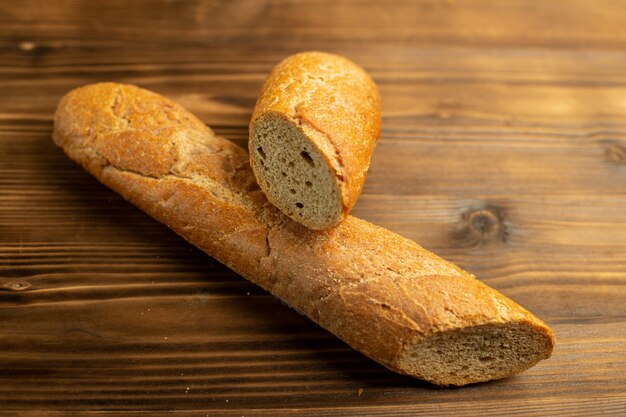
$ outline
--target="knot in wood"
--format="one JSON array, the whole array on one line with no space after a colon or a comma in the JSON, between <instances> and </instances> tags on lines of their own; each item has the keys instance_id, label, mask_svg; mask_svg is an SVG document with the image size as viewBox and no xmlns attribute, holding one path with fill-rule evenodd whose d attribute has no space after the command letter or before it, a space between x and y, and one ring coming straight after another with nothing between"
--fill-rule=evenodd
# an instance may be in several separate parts
<instances>
[{"instance_id":1,"label":"knot in wood","mask_svg":"<svg viewBox=\"0 0 626 417\"><path fill-rule=\"evenodd\" d=\"M470 232L475 238L481 242L490 241L505 241L506 235L502 211L493 207L486 207L471 210L467 215L467 226Z\"/></svg>"},{"instance_id":2,"label":"knot in wood","mask_svg":"<svg viewBox=\"0 0 626 417\"><path fill-rule=\"evenodd\" d=\"M626 164L626 149L620 145L614 144L609 144L606 149L606 155L608 159L612 162L619 164Z\"/></svg>"},{"instance_id":3,"label":"knot in wood","mask_svg":"<svg viewBox=\"0 0 626 417\"><path fill-rule=\"evenodd\" d=\"M19 280L15 280L17 281L12 281L6 284L5 285L6 288L12 291L22 291L27 290L31 286L28 282Z\"/></svg>"},{"instance_id":4,"label":"knot in wood","mask_svg":"<svg viewBox=\"0 0 626 417\"><path fill-rule=\"evenodd\" d=\"M484 235L488 235L492 233L494 229L496 229L499 222L498 217L491 211L486 209L483 209L470 213L469 219L470 227L477 233Z\"/></svg>"}]
</instances>

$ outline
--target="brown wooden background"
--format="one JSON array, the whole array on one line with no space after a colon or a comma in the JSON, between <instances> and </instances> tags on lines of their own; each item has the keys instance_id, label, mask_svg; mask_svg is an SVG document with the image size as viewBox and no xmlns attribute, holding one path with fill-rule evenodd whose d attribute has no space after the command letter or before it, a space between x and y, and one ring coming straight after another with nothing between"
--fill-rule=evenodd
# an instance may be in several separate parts
<instances>
[{"instance_id":1,"label":"brown wooden background","mask_svg":"<svg viewBox=\"0 0 626 417\"><path fill-rule=\"evenodd\" d=\"M0 0L0 415L125 415L226 416L575 415L626 415L626 4L622 1L314 1L64 1ZM558 342L553 358L517 377L458 389L441 389L385 370L193 247L101 185L67 159L51 140L53 110L61 95L78 85L104 80L132 82L177 100L224 136L245 145L249 115L266 72L285 55L312 48L344 54L364 66L378 82L384 102L383 131L356 215L398 232L457 263L545 319L556 331Z\"/></svg>"}]
</instances>

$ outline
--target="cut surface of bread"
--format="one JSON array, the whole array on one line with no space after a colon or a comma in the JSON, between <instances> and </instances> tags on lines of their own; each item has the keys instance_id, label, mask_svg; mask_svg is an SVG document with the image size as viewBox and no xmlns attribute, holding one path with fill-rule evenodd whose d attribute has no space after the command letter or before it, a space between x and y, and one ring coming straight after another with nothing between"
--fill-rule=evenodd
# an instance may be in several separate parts
<instances>
[{"instance_id":1,"label":"cut surface of bread","mask_svg":"<svg viewBox=\"0 0 626 417\"><path fill-rule=\"evenodd\" d=\"M356 202L363 186L373 150L380 131L380 100L376 85L364 70L344 57L320 52L304 52L286 58L274 68L263 85L253 113L250 125L249 147L252 169L268 200L295 221L311 229L320 230L334 226L344 219Z\"/></svg>"},{"instance_id":2,"label":"cut surface of bread","mask_svg":"<svg viewBox=\"0 0 626 417\"><path fill-rule=\"evenodd\" d=\"M402 373L424 375L431 382L438 385L466 385L468 381L477 382L503 378L522 371L536 363L536 359L552 349L553 340L547 335L536 331L532 323L526 322L482 325L440 332L430 337L421 339L407 346L398 360L398 365Z\"/></svg>"},{"instance_id":3,"label":"cut surface of bread","mask_svg":"<svg viewBox=\"0 0 626 417\"><path fill-rule=\"evenodd\" d=\"M331 229L313 231L293 221L268 202L255 180L249 164L249 155L243 148L215 134L199 120L179 105L152 92L129 85L102 82L73 90L62 99L55 114L54 141L73 159L107 186L205 252L307 316L354 348L392 370L441 385L460 385L513 375L550 356L554 343L554 335L548 326L528 311L458 267L393 232L352 216Z\"/></svg>"},{"instance_id":4,"label":"cut surface of bread","mask_svg":"<svg viewBox=\"0 0 626 417\"><path fill-rule=\"evenodd\" d=\"M302 127L279 114L269 113L256 120L252 139L254 146L252 153L253 164L259 173L257 177L262 189L266 190L270 200L284 213L296 221L314 229L322 229L335 224L342 215L341 188L324 155L309 138ZM316 132L309 132L311 136Z\"/></svg>"}]
</instances>

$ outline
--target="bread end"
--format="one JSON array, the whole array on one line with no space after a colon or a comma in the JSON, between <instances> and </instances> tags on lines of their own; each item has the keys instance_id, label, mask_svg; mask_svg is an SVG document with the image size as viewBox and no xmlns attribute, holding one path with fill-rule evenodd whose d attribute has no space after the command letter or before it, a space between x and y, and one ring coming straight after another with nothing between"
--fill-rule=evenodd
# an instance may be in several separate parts
<instances>
[{"instance_id":1,"label":"bread end","mask_svg":"<svg viewBox=\"0 0 626 417\"><path fill-rule=\"evenodd\" d=\"M508 377L528 369L540 361L550 357L554 347L555 339L552 330L542 323L525 321L484 325L457 329L436 333L408 344L395 365L396 371L409 375L443 386L459 386Z\"/></svg>"}]
</instances>

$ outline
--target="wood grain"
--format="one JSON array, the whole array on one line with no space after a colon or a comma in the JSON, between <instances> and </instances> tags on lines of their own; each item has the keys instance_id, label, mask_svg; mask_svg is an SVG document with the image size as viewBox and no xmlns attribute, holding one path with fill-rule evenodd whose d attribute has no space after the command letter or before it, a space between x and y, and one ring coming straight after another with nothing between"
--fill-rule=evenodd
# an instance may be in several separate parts
<instances>
[{"instance_id":1,"label":"wood grain","mask_svg":"<svg viewBox=\"0 0 626 417\"><path fill-rule=\"evenodd\" d=\"M0 415L43 416L129 415L228 416L590 415L626 415L626 25L626 12L621 1L397 1L393 2L357 1L45 1L0 2ZM555 356L517 377L458 389L441 389L387 371L194 248L101 185L65 157L51 142L52 114L61 95L80 84L104 80L136 83L177 100L225 137L245 146L250 112L267 71L283 56L310 48L344 54L364 66L377 79L383 99L383 131L356 215L395 231L452 260L545 319L557 332Z\"/></svg>"}]
</instances>

